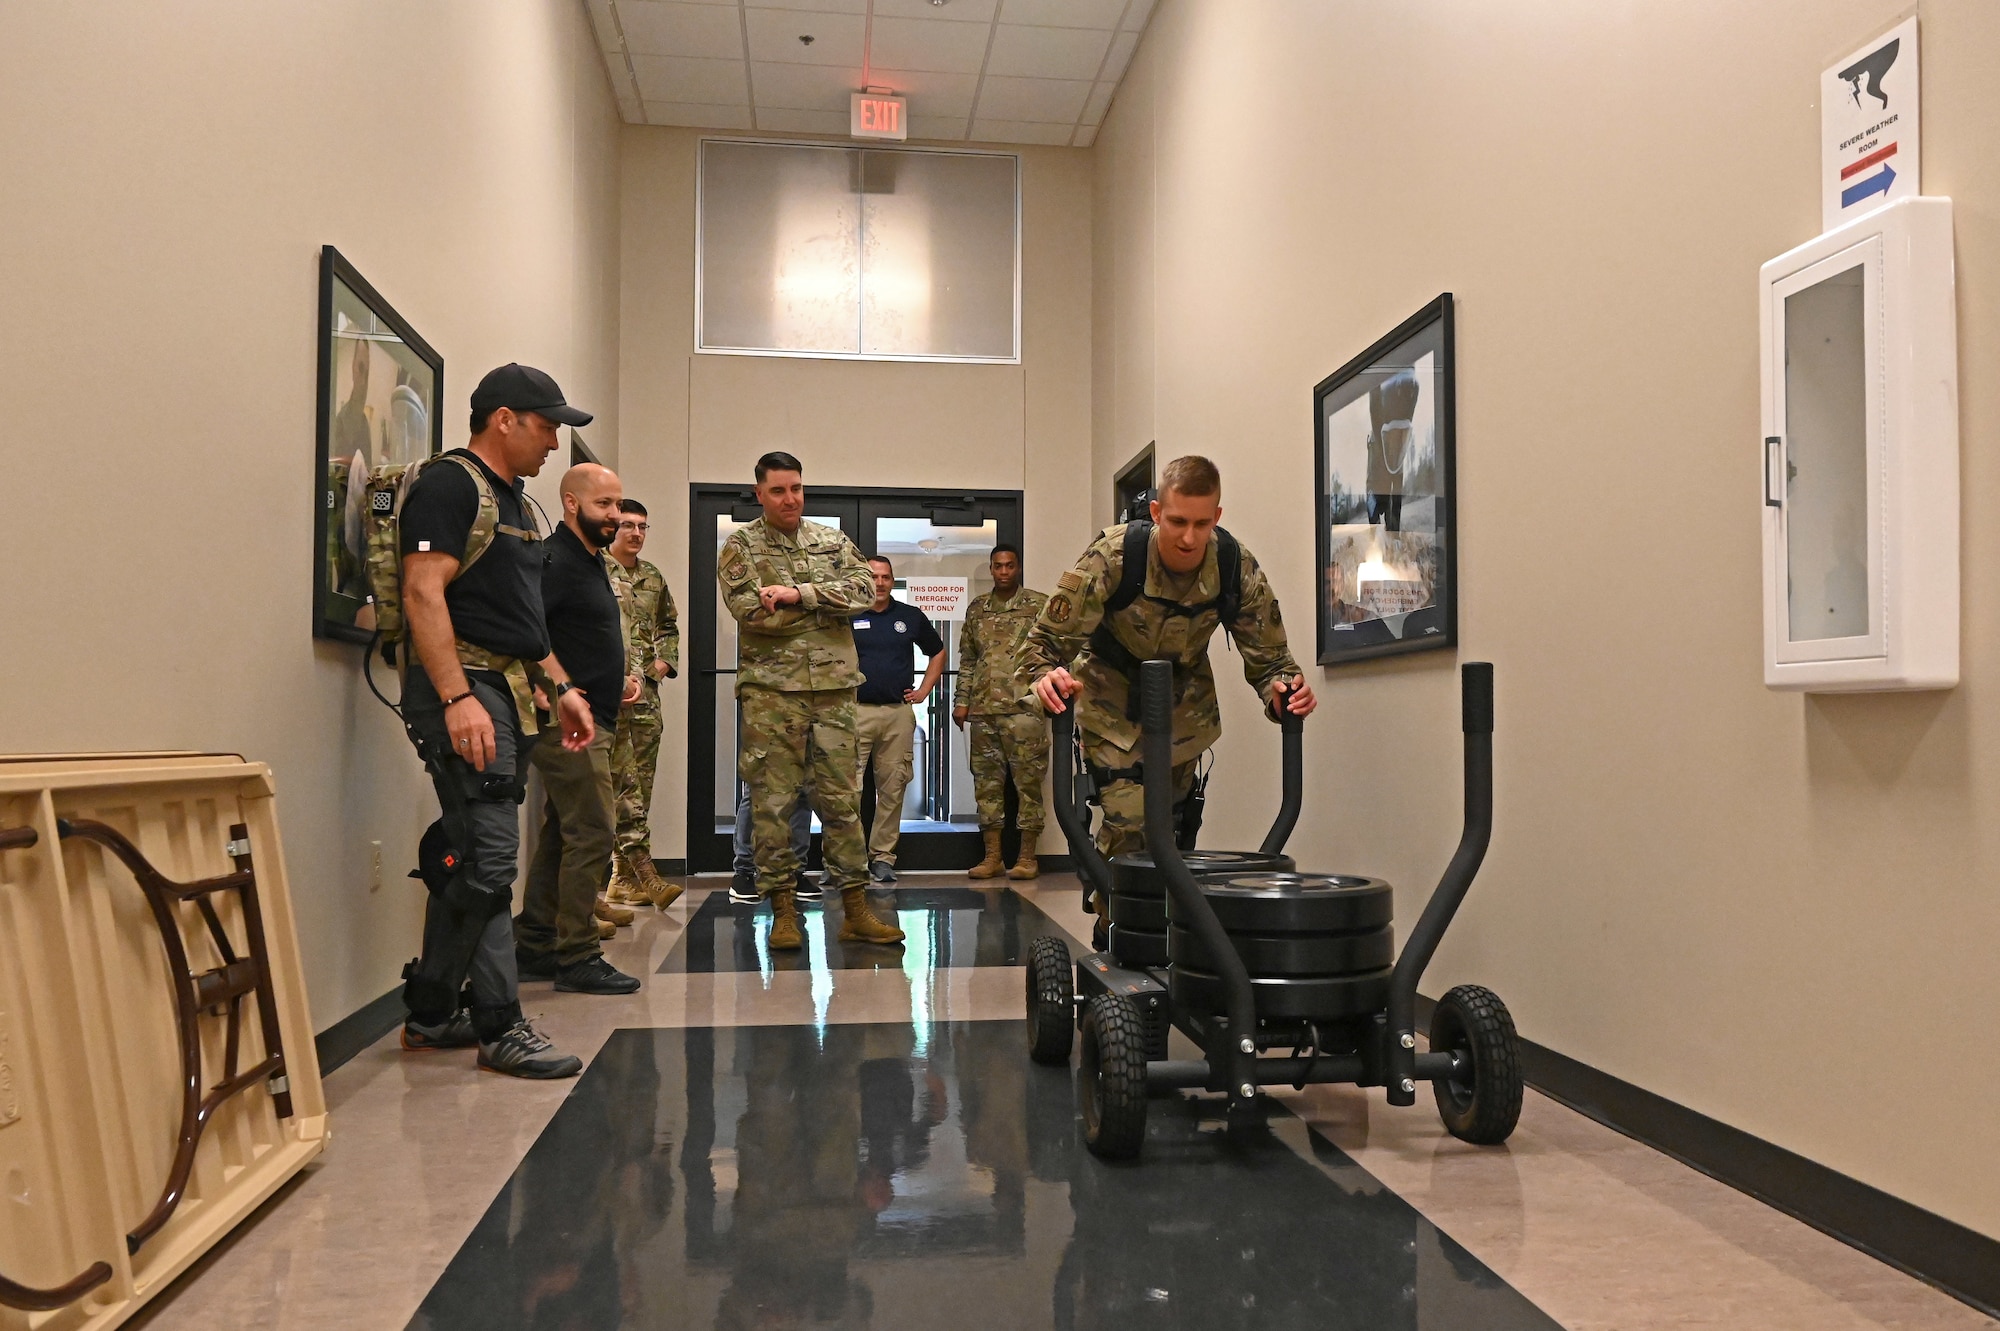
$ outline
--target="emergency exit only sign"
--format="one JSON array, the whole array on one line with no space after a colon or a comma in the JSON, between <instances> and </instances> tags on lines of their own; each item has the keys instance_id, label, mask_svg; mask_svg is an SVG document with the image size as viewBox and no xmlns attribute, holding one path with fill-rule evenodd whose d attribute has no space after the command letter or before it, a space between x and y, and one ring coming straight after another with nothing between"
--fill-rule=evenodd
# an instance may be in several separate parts
<instances>
[{"instance_id":1,"label":"emergency exit only sign","mask_svg":"<svg viewBox=\"0 0 2000 1331\"><path fill-rule=\"evenodd\" d=\"M1920 194L1919 79L1917 18L1912 17L1823 71L1821 93L1823 230L1830 230L1879 206Z\"/></svg>"}]
</instances>

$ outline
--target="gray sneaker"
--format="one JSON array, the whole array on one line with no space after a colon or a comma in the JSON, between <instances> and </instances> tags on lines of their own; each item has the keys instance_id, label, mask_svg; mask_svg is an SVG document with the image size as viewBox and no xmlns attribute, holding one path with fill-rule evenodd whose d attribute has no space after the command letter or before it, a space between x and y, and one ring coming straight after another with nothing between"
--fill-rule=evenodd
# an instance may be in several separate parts
<instances>
[{"instance_id":1,"label":"gray sneaker","mask_svg":"<svg viewBox=\"0 0 2000 1331\"><path fill-rule=\"evenodd\" d=\"M870 865L870 879L877 884L894 884L898 879L893 865L886 861L878 860Z\"/></svg>"},{"instance_id":2,"label":"gray sneaker","mask_svg":"<svg viewBox=\"0 0 2000 1331\"><path fill-rule=\"evenodd\" d=\"M401 1038L401 1046L405 1051L422 1052L469 1048L479 1043L469 1011L460 1009L441 1023L434 1025L423 1024L412 1018L405 1021Z\"/></svg>"},{"instance_id":3,"label":"gray sneaker","mask_svg":"<svg viewBox=\"0 0 2000 1331\"><path fill-rule=\"evenodd\" d=\"M493 1041L480 1044L476 1065L482 1069L528 1079L558 1079L578 1075L583 1065L576 1056L557 1053L552 1042L523 1018Z\"/></svg>"}]
</instances>

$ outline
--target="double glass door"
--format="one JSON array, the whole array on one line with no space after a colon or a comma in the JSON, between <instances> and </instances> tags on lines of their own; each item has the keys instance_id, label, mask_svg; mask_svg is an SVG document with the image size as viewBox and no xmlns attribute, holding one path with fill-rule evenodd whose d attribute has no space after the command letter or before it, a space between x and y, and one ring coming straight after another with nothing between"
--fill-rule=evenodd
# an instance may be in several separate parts
<instances>
[{"instance_id":1,"label":"double glass door","mask_svg":"<svg viewBox=\"0 0 2000 1331\"><path fill-rule=\"evenodd\" d=\"M751 491L741 486L692 486L688 655L690 669L688 858L691 872L724 871L731 861L730 836L741 791L737 763L740 718L735 693L737 625L722 601L715 574L720 549L731 533L762 515ZM893 563L899 600L910 577L965 577L972 596L990 589L989 557L997 543L1021 544L1020 492L952 492L896 489L823 489L807 486L806 518L844 531L866 556L884 555ZM950 722L960 624L940 621L935 624L946 648L946 670L937 688L917 707L912 779L903 800L898 864L911 869L959 867L978 859L976 809L962 731ZM912 684L920 681L926 658L914 650ZM872 781L864 795L864 814L871 808Z\"/></svg>"}]
</instances>

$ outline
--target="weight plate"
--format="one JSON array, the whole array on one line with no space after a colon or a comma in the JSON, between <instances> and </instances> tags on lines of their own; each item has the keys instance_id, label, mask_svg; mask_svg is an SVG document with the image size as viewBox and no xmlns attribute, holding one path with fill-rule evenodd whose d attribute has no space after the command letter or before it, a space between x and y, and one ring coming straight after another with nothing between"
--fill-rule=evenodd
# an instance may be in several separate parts
<instances>
[{"instance_id":1,"label":"weight plate","mask_svg":"<svg viewBox=\"0 0 2000 1331\"><path fill-rule=\"evenodd\" d=\"M1371 972L1394 964L1394 930L1386 926L1361 933L1268 935L1230 934L1230 940L1248 972L1255 976L1335 976ZM1194 932L1173 926L1166 937L1172 963L1211 973L1219 972Z\"/></svg>"},{"instance_id":2,"label":"weight plate","mask_svg":"<svg viewBox=\"0 0 2000 1331\"><path fill-rule=\"evenodd\" d=\"M1167 915L1164 901L1159 898L1112 893L1110 900L1110 919L1112 924L1163 935L1167 927Z\"/></svg>"},{"instance_id":3,"label":"weight plate","mask_svg":"<svg viewBox=\"0 0 2000 1331\"><path fill-rule=\"evenodd\" d=\"M1393 919L1393 889L1383 880L1355 876L1288 873L1258 873L1203 879L1200 889L1227 932L1257 935L1358 932L1388 925Z\"/></svg>"},{"instance_id":4,"label":"weight plate","mask_svg":"<svg viewBox=\"0 0 2000 1331\"><path fill-rule=\"evenodd\" d=\"M1330 1020L1375 1013L1385 1008L1391 971L1386 968L1357 975L1333 977L1253 977L1251 981L1256 1016L1266 1019ZM1170 993L1175 1004L1187 1011L1220 1014L1225 1008L1226 985L1221 977L1176 966L1169 973Z\"/></svg>"},{"instance_id":5,"label":"weight plate","mask_svg":"<svg viewBox=\"0 0 2000 1331\"><path fill-rule=\"evenodd\" d=\"M1109 930L1109 951L1123 966L1162 967L1169 963L1169 949L1166 933L1148 932L1113 924Z\"/></svg>"},{"instance_id":6,"label":"weight plate","mask_svg":"<svg viewBox=\"0 0 2000 1331\"><path fill-rule=\"evenodd\" d=\"M1291 872L1297 867L1291 856L1249 851L1212 850L1199 849L1183 853L1183 860L1191 874L1199 878L1210 875L1267 872ZM1167 892L1164 874L1156 867L1149 852L1141 851L1115 856L1112 861L1113 890L1133 895L1164 897Z\"/></svg>"}]
</instances>

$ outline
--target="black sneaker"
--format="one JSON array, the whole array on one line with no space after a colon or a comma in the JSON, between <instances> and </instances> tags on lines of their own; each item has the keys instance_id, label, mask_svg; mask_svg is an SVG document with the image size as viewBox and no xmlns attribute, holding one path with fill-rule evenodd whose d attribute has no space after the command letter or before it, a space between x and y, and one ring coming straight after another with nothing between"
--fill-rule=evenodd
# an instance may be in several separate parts
<instances>
[{"instance_id":1,"label":"black sneaker","mask_svg":"<svg viewBox=\"0 0 2000 1331\"><path fill-rule=\"evenodd\" d=\"M797 877L794 888L794 896L796 901L819 901L823 899L825 882L823 877L817 878L802 871Z\"/></svg>"},{"instance_id":2,"label":"black sneaker","mask_svg":"<svg viewBox=\"0 0 2000 1331\"><path fill-rule=\"evenodd\" d=\"M528 953L517 948L516 953L517 970L519 978L525 980L551 980L557 978L560 968L552 953Z\"/></svg>"},{"instance_id":3,"label":"black sneaker","mask_svg":"<svg viewBox=\"0 0 2000 1331\"><path fill-rule=\"evenodd\" d=\"M641 988L641 981L614 968L601 955L562 968L556 977L555 989L559 992L611 995L631 994Z\"/></svg>"},{"instance_id":4,"label":"black sneaker","mask_svg":"<svg viewBox=\"0 0 2000 1331\"><path fill-rule=\"evenodd\" d=\"M898 881L894 866L888 862L877 860L870 867L870 878L874 883L882 885L891 885Z\"/></svg>"},{"instance_id":5,"label":"black sneaker","mask_svg":"<svg viewBox=\"0 0 2000 1331\"><path fill-rule=\"evenodd\" d=\"M492 1042L480 1043L476 1066L486 1070L527 1079L558 1079L578 1075L583 1065L577 1056L558 1053L550 1040L523 1018Z\"/></svg>"},{"instance_id":6,"label":"black sneaker","mask_svg":"<svg viewBox=\"0 0 2000 1331\"><path fill-rule=\"evenodd\" d=\"M753 874L748 872L736 872L733 876L729 891L729 900L732 905L756 905L761 900L756 888Z\"/></svg>"},{"instance_id":7,"label":"black sneaker","mask_svg":"<svg viewBox=\"0 0 2000 1331\"><path fill-rule=\"evenodd\" d=\"M401 1045L404 1050L416 1052L462 1049L479 1044L469 1011L461 1009L438 1025L424 1025L413 1018L406 1020L402 1030Z\"/></svg>"}]
</instances>

